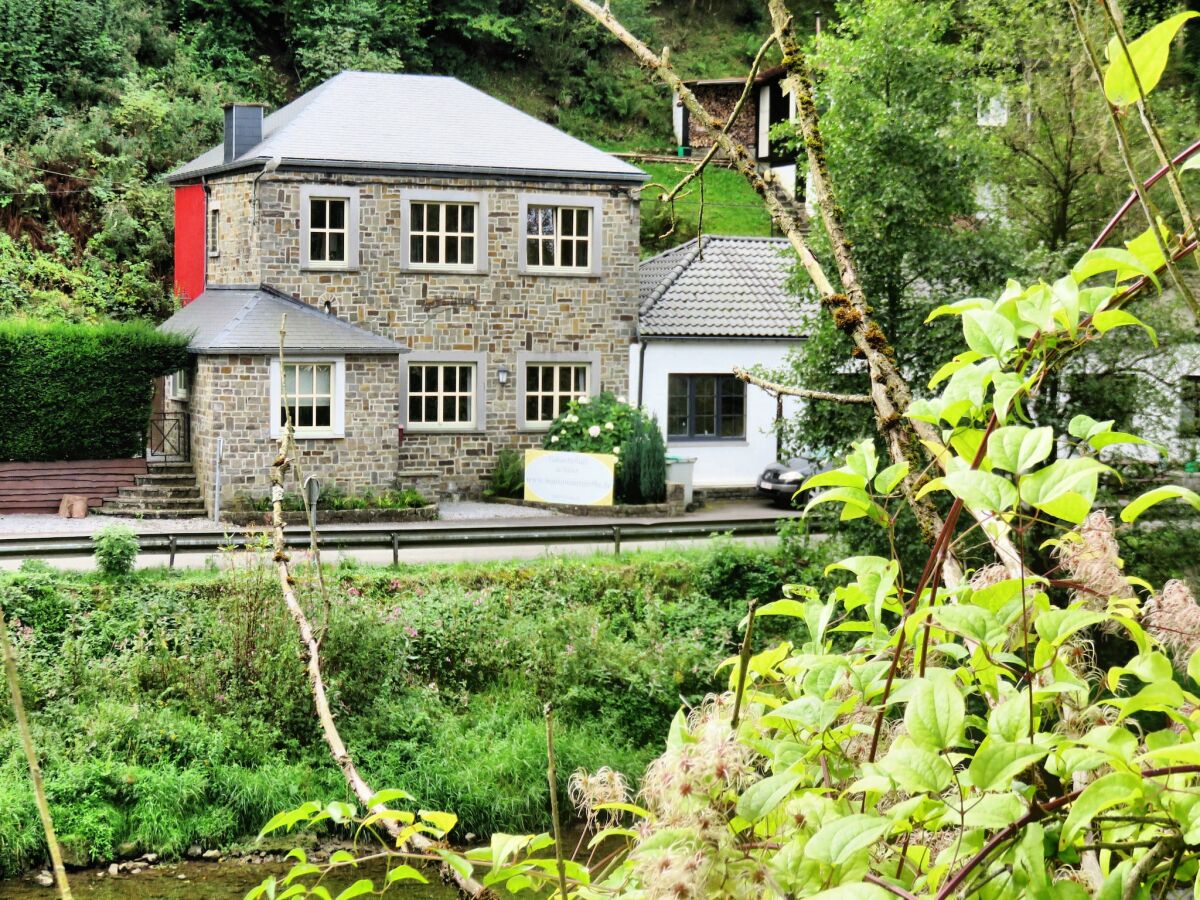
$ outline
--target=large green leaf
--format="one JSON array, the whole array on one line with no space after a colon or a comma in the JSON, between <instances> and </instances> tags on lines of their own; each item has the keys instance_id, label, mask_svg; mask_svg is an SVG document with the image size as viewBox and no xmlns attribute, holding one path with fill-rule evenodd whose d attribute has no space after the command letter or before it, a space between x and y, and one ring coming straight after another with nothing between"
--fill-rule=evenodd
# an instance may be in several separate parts
<instances>
[{"instance_id":1,"label":"large green leaf","mask_svg":"<svg viewBox=\"0 0 1200 900\"><path fill-rule=\"evenodd\" d=\"M1024 426L1006 426L995 430L989 439L988 448L988 456L992 465L1014 473L1028 471L1034 466L1048 458L1053 447L1053 431L1049 426L1031 429Z\"/></svg>"},{"instance_id":2,"label":"large green leaf","mask_svg":"<svg viewBox=\"0 0 1200 900\"><path fill-rule=\"evenodd\" d=\"M990 310L974 309L963 313L963 328L964 336L969 347L983 356L1002 359L1017 346L1017 337L1015 328L1011 322L1003 316Z\"/></svg>"},{"instance_id":3,"label":"large green leaf","mask_svg":"<svg viewBox=\"0 0 1200 900\"><path fill-rule=\"evenodd\" d=\"M955 683L949 677L931 678L926 677L916 682L906 707L904 719L909 736L919 746L937 753L958 745L961 740L963 726L965 719L965 702Z\"/></svg>"},{"instance_id":4,"label":"large green leaf","mask_svg":"<svg viewBox=\"0 0 1200 900\"><path fill-rule=\"evenodd\" d=\"M936 490L947 490L971 509L989 512L1003 512L1015 506L1018 495L1016 487L1007 479L991 473L975 469L963 469L932 480L925 485L919 493L919 497Z\"/></svg>"},{"instance_id":5,"label":"large green leaf","mask_svg":"<svg viewBox=\"0 0 1200 900\"><path fill-rule=\"evenodd\" d=\"M967 770L968 777L973 785L980 790L1010 790L1012 779L1048 753L1048 749L1024 742L1012 742L1000 740L989 735L981 743Z\"/></svg>"},{"instance_id":6,"label":"large green leaf","mask_svg":"<svg viewBox=\"0 0 1200 900\"><path fill-rule=\"evenodd\" d=\"M777 808L798 784L802 778L802 773L788 770L768 777L750 786L737 801L736 814L750 823L756 822Z\"/></svg>"},{"instance_id":7,"label":"large green leaf","mask_svg":"<svg viewBox=\"0 0 1200 900\"><path fill-rule=\"evenodd\" d=\"M1079 834L1085 829L1095 816L1101 812L1140 797L1142 793L1142 780L1138 775L1124 772L1112 772L1091 783L1072 804L1066 821L1060 834L1059 843L1060 849L1068 847Z\"/></svg>"},{"instance_id":8,"label":"large green leaf","mask_svg":"<svg viewBox=\"0 0 1200 900\"><path fill-rule=\"evenodd\" d=\"M841 866L852 860L855 855L865 850L886 834L890 827L890 821L879 816L864 814L852 814L828 822L809 840L805 848L805 854L808 858L833 866Z\"/></svg>"},{"instance_id":9,"label":"large green leaf","mask_svg":"<svg viewBox=\"0 0 1200 900\"><path fill-rule=\"evenodd\" d=\"M1156 504L1171 499L1179 499L1187 502L1200 511L1200 495L1190 489L1174 485L1167 485L1155 488L1137 497L1122 509L1120 516L1123 522L1133 522L1147 509Z\"/></svg>"},{"instance_id":10,"label":"large green leaf","mask_svg":"<svg viewBox=\"0 0 1200 900\"><path fill-rule=\"evenodd\" d=\"M1148 95L1158 85L1166 66L1172 40L1185 22L1200 15L1195 12L1182 12L1160 23L1127 45L1128 57L1115 34L1109 42L1106 53L1109 63L1104 75L1104 90L1108 101L1117 106L1126 106L1136 102L1144 95Z\"/></svg>"},{"instance_id":11,"label":"large green leaf","mask_svg":"<svg viewBox=\"0 0 1200 900\"><path fill-rule=\"evenodd\" d=\"M1080 457L1069 459L1060 459L1045 467L1022 478L1020 484L1021 499L1051 515L1077 524L1083 521L1090 512L1095 498L1098 477L1101 472L1112 471L1109 467L1090 457Z\"/></svg>"},{"instance_id":12,"label":"large green leaf","mask_svg":"<svg viewBox=\"0 0 1200 900\"><path fill-rule=\"evenodd\" d=\"M924 793L940 795L951 782L953 771L949 763L935 752L907 743L897 743L879 763L879 767L892 778L898 788L909 794Z\"/></svg>"}]
</instances>

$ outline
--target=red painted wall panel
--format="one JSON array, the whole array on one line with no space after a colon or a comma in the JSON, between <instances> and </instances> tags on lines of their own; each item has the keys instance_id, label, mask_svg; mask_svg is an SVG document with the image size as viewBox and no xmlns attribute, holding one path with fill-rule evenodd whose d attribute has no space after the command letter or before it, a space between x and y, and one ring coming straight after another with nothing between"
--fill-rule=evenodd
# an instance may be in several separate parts
<instances>
[{"instance_id":1,"label":"red painted wall panel","mask_svg":"<svg viewBox=\"0 0 1200 900\"><path fill-rule=\"evenodd\" d=\"M185 305L202 293L205 287L206 239L206 199L203 185L196 184L175 187L174 228L174 287Z\"/></svg>"}]
</instances>

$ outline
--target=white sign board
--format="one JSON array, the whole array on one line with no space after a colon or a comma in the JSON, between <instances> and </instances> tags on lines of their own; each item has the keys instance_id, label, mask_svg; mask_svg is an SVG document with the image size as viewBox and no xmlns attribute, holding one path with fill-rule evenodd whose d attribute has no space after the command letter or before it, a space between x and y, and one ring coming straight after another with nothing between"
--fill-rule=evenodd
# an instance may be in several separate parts
<instances>
[{"instance_id":1,"label":"white sign board","mask_svg":"<svg viewBox=\"0 0 1200 900\"><path fill-rule=\"evenodd\" d=\"M614 471L617 457L610 454L598 454L531 449L526 451L524 499L528 500L560 504L609 506L613 505Z\"/></svg>"}]
</instances>

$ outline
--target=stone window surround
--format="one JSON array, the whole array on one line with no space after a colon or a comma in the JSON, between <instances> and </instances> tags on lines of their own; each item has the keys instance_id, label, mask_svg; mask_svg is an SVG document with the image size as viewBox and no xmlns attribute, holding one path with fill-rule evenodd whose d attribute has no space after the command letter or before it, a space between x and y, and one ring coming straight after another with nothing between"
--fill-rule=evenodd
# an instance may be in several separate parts
<instances>
[{"instance_id":1,"label":"stone window surround","mask_svg":"<svg viewBox=\"0 0 1200 900\"><path fill-rule=\"evenodd\" d=\"M457 351L433 351L412 351L401 355L400 400L400 410L401 422L407 434L482 434L486 432L488 357L487 352ZM475 366L474 422L468 426L457 423L441 424L408 423L408 365L412 363L424 364L437 363Z\"/></svg>"},{"instance_id":2,"label":"stone window surround","mask_svg":"<svg viewBox=\"0 0 1200 900\"><path fill-rule=\"evenodd\" d=\"M519 351L517 355L517 430L524 432L543 432L549 429L551 423L529 422L526 418L525 403L527 387L527 369L529 365L544 364L587 364L589 368L588 392L590 396L598 396L601 391L600 379L601 355L599 351L551 351L547 352L527 351Z\"/></svg>"},{"instance_id":3,"label":"stone window surround","mask_svg":"<svg viewBox=\"0 0 1200 900\"><path fill-rule=\"evenodd\" d=\"M286 364L305 364L316 363L333 364L331 385L332 403L330 415L331 426L327 429L295 428L296 439L340 439L345 437L345 356L309 356L295 354L286 356ZM283 436L283 426L280 413L282 388L279 356L270 356L269 361L270 436L277 439Z\"/></svg>"},{"instance_id":4,"label":"stone window surround","mask_svg":"<svg viewBox=\"0 0 1200 900\"><path fill-rule=\"evenodd\" d=\"M486 191L442 190L430 188L426 189L407 189L400 191L401 209L401 235L400 264L403 271L415 272L486 275L489 271L488 196ZM471 265L457 265L414 263L410 262L411 206L413 202L472 203L477 206L475 218L475 262Z\"/></svg>"},{"instance_id":5,"label":"stone window surround","mask_svg":"<svg viewBox=\"0 0 1200 900\"><path fill-rule=\"evenodd\" d=\"M207 256L211 258L218 257L220 253L219 241L220 235L220 203L209 199L206 214L205 236L207 245Z\"/></svg>"},{"instance_id":6,"label":"stone window surround","mask_svg":"<svg viewBox=\"0 0 1200 900\"><path fill-rule=\"evenodd\" d=\"M558 194L524 193L519 195L518 273L532 276L573 277L595 277L602 274L601 261L603 253L603 200L599 197L574 194ZM590 247L589 268L556 268L529 267L527 263L526 223L529 206L543 206L585 208L591 209Z\"/></svg>"},{"instance_id":7,"label":"stone window surround","mask_svg":"<svg viewBox=\"0 0 1200 900\"><path fill-rule=\"evenodd\" d=\"M318 271L355 271L359 265L359 235L360 219L359 214L360 192L358 187L320 184L304 184L299 187L300 213L300 260L302 269ZM309 259L309 226L311 211L312 199L347 199L346 222L346 261L332 263L320 261L315 262Z\"/></svg>"}]
</instances>

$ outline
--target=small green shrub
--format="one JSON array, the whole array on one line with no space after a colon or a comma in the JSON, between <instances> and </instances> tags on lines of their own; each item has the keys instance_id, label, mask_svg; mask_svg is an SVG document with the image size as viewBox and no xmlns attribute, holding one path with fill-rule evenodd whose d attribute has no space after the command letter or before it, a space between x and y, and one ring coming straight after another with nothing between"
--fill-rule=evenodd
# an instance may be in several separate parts
<instances>
[{"instance_id":1,"label":"small green shrub","mask_svg":"<svg viewBox=\"0 0 1200 900\"><path fill-rule=\"evenodd\" d=\"M98 567L105 577L114 578L126 576L132 571L140 548L140 544L136 533L130 527L116 523L104 526L93 535L94 556Z\"/></svg>"},{"instance_id":2,"label":"small green shrub","mask_svg":"<svg viewBox=\"0 0 1200 900\"><path fill-rule=\"evenodd\" d=\"M511 448L504 448L500 452L490 477L488 486L485 490L485 496L494 497L516 498L522 496L524 485L524 461L521 453Z\"/></svg>"},{"instance_id":3,"label":"small green shrub","mask_svg":"<svg viewBox=\"0 0 1200 900\"><path fill-rule=\"evenodd\" d=\"M392 488L377 493L367 488L355 493L347 493L335 484L323 488L316 504L316 510L409 509L424 507L430 503L418 490L408 488ZM273 506L269 495L251 495L242 493L235 496L232 506L235 511L252 511L269 512ZM303 495L299 493L286 493L283 498L283 510L293 512L305 510Z\"/></svg>"}]
</instances>

